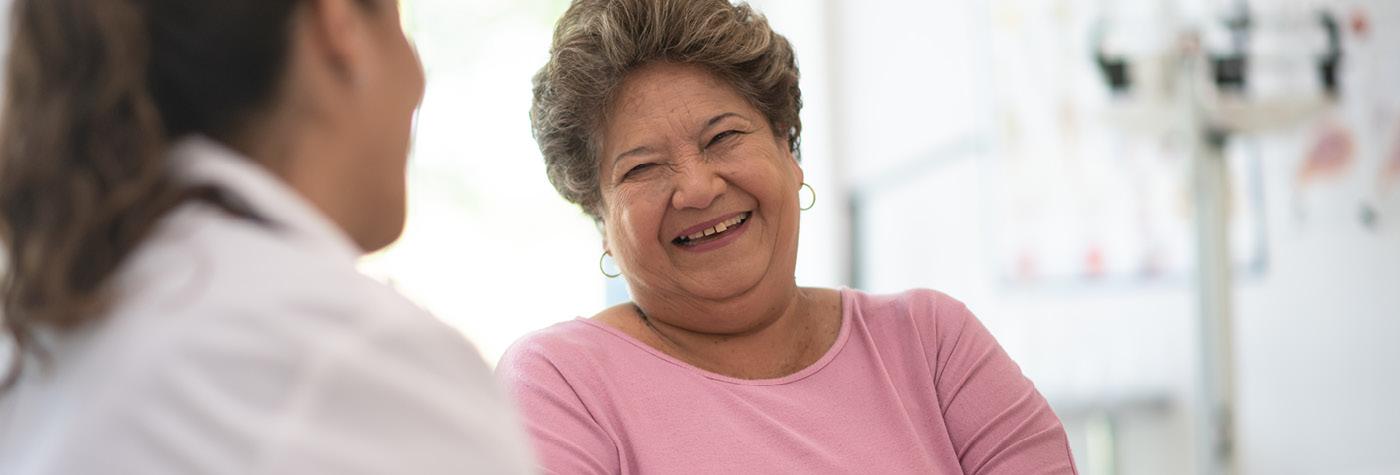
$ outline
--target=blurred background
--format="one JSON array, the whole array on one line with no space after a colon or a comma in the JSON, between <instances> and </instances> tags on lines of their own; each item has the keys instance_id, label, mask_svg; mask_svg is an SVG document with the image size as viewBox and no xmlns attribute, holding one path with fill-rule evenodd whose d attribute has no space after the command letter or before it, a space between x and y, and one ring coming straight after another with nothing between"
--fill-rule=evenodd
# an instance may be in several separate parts
<instances>
[{"instance_id":1,"label":"blurred background","mask_svg":"<svg viewBox=\"0 0 1400 475\"><path fill-rule=\"evenodd\" d=\"M803 217L797 280L803 285L856 287L876 293L931 286L963 300L979 315L1065 420L1080 470L1088 475L1212 473L1224 465L1249 474L1400 474L1400 20L1400 2L1382 0L751 0L795 46L803 73L804 169L818 201ZM595 224L551 189L529 129L530 77L545 61L554 24L567 0L402 0L405 24L419 49L429 77L411 162L410 224L401 242L363 261L364 271L382 278L465 333L491 364L523 334L627 299L624 281L605 279L597 268L602 245Z\"/></svg>"}]
</instances>

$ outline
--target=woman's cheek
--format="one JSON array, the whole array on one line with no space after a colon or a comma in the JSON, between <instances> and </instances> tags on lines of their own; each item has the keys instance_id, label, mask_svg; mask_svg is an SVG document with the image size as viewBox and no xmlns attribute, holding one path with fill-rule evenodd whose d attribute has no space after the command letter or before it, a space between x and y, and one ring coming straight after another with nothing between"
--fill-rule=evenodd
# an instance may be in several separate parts
<instances>
[{"instance_id":1,"label":"woman's cheek","mask_svg":"<svg viewBox=\"0 0 1400 475\"><path fill-rule=\"evenodd\" d=\"M659 221L659 216L654 216L657 212L652 208L655 208L657 199L653 198L649 199L647 193L634 187L623 188L615 195L617 199L614 205L617 210L617 221L620 225L618 231L626 234L625 239L633 242L637 241L638 237L646 233L646 229L641 228L655 227L655 222Z\"/></svg>"}]
</instances>

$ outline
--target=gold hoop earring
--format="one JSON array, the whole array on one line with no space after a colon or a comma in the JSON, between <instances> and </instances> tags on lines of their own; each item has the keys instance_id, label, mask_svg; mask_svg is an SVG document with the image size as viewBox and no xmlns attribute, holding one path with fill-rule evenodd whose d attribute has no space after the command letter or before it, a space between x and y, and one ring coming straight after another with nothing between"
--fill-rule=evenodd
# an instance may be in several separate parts
<instances>
[{"instance_id":1,"label":"gold hoop earring","mask_svg":"<svg viewBox=\"0 0 1400 475\"><path fill-rule=\"evenodd\" d=\"M814 188L810 185L804 182L799 189L799 206L801 211L805 211L809 210L813 208L816 202L816 194ZM811 196L810 202L805 206L801 206L801 192L802 188L808 190Z\"/></svg>"},{"instance_id":2,"label":"gold hoop earring","mask_svg":"<svg viewBox=\"0 0 1400 475\"><path fill-rule=\"evenodd\" d=\"M600 255L598 266L601 273L609 279L618 277L623 273L619 272L615 274L609 274L606 270L604 264L605 259L610 256L610 252L606 251Z\"/></svg>"}]
</instances>

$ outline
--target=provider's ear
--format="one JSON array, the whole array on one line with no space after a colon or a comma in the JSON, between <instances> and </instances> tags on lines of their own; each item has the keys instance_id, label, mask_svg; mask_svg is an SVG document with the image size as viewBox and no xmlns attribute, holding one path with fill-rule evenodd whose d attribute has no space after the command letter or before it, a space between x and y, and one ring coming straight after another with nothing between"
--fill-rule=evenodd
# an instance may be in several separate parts
<instances>
[{"instance_id":1,"label":"provider's ear","mask_svg":"<svg viewBox=\"0 0 1400 475\"><path fill-rule=\"evenodd\" d=\"M330 68L347 85L352 87L363 82L362 77L366 75L365 68L371 67L368 63L368 49L373 43L369 25L365 18L368 10L354 0L306 0L295 19L295 26L304 32L303 39L309 42L309 49L317 59Z\"/></svg>"}]
</instances>

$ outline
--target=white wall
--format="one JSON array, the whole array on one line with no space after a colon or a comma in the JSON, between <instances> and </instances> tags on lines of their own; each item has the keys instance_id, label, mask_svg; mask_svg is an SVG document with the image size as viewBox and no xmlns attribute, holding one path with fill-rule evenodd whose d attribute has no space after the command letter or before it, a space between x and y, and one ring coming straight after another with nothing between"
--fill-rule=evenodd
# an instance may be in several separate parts
<instances>
[{"instance_id":1,"label":"white wall","mask_svg":"<svg viewBox=\"0 0 1400 475\"><path fill-rule=\"evenodd\" d=\"M837 159L849 184L879 189L868 205L858 251L866 288L878 291L924 286L942 289L968 302L1067 419L1082 470L1115 464L1121 473L1191 473L1193 400L1197 375L1195 302L1191 282L1178 280L1146 285L1011 287L1000 284L988 257L994 237L987 216L996 212L984 198L994 177L989 161L997 146L986 115L998 97L985 87L977 31L989 21L987 3L953 1L843 0L835 2L834 73L837 97ZM1400 408L1400 284L1400 205L1400 191L1379 197L1368 184L1378 151L1365 144L1388 144L1383 131L1361 136L1362 157L1352 179L1296 196L1296 168L1312 129L1304 127L1254 140L1263 159L1260 185L1268 265L1260 275L1239 277L1236 287L1239 463L1247 474L1400 473ZM1090 448L1089 427L1100 422L1101 410L1116 414L1117 452L1107 455ZM1374 117L1373 100L1350 96L1337 113L1354 124L1388 123L1393 117ZM1378 232L1358 224L1359 204L1368 201L1381 213ZM1348 12L1358 7L1383 10L1394 7L1374 2L1311 2ZM1400 42L1386 43L1384 37L1373 40L1380 56L1400 53ZM1295 217L1298 199L1314 209L1310 222ZM1182 11L1201 11L1200 2L1182 2Z\"/></svg>"},{"instance_id":2,"label":"white wall","mask_svg":"<svg viewBox=\"0 0 1400 475\"><path fill-rule=\"evenodd\" d=\"M1339 187L1336 204L1309 224L1299 222L1288 203L1294 178L1289 169L1269 169L1266 192L1270 194L1271 269L1260 281L1237 286L1237 313L1241 440L1245 466L1250 473L1286 474L1359 473L1400 473L1400 409L1395 405L1400 399L1400 212L1383 216L1379 232L1367 231L1355 220L1361 200L1358 186ZM1289 160L1297 138L1281 137L1269 147L1280 161Z\"/></svg>"}]
</instances>

